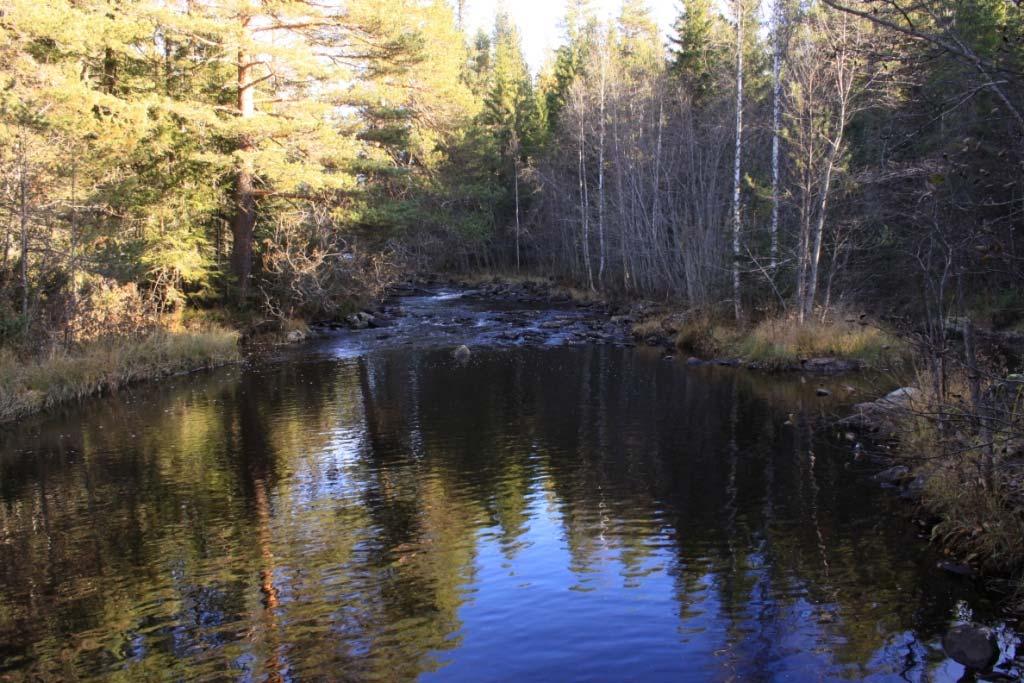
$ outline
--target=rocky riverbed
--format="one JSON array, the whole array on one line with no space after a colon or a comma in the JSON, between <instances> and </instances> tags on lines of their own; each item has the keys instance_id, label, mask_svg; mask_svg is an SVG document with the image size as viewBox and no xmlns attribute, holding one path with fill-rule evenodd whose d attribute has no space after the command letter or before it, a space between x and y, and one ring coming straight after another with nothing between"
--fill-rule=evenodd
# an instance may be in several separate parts
<instances>
[{"instance_id":1,"label":"rocky riverbed","mask_svg":"<svg viewBox=\"0 0 1024 683\"><path fill-rule=\"evenodd\" d=\"M387 299L376 306L352 313L340 320L315 323L312 330L324 334L345 330L364 332L366 338L387 344L417 343L430 345L457 340L470 346L611 344L625 347L638 345L661 349L667 356L682 353L675 345L676 332L685 321L686 313L673 312L664 305L648 301L612 302L584 297L544 280L475 282L429 279L424 281L409 281L396 285ZM860 360L834 357L805 358L783 367L734 357L700 358L691 356L685 360L690 366L709 365L767 371L788 371L821 375L833 375L859 371L865 368ZM660 321L657 325L646 324L653 320Z\"/></svg>"}]
</instances>

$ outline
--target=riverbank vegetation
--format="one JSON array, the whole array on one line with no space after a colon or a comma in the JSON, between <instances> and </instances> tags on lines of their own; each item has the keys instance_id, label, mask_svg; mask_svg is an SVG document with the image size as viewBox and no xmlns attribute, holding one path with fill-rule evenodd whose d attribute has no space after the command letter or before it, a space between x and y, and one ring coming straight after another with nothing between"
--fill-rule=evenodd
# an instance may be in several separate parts
<instances>
[{"instance_id":1,"label":"riverbank vegetation","mask_svg":"<svg viewBox=\"0 0 1024 683\"><path fill-rule=\"evenodd\" d=\"M81 345L72 350L53 350L50 355L22 359L10 351L0 352L0 422L9 421L74 400L118 389L135 381L159 378L174 374L221 365L240 360L237 333L223 328L212 328L199 331L158 331L139 339L118 339L116 343L101 341Z\"/></svg>"},{"instance_id":2,"label":"riverbank vegetation","mask_svg":"<svg viewBox=\"0 0 1024 683\"><path fill-rule=\"evenodd\" d=\"M931 538L953 558L955 572L996 576L1009 580L1000 587L1020 608L1024 610L1024 580L1020 579L1024 562L1024 476L1022 407L1024 380L1019 374L987 382L982 396L975 393L980 384L960 369L948 373L946 391L937 393L924 376L915 383L924 388L903 388L886 398L860 405L857 414L843 422L869 427L876 439L893 447L880 459L891 467L879 475L885 482L901 485L906 495L921 502L930 515Z\"/></svg>"}]
</instances>

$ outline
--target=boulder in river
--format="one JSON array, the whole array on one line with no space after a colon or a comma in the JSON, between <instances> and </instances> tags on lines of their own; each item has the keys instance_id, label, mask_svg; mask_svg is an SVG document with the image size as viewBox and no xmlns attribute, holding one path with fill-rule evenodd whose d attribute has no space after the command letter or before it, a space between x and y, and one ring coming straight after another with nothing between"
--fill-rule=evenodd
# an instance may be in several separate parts
<instances>
[{"instance_id":1,"label":"boulder in river","mask_svg":"<svg viewBox=\"0 0 1024 683\"><path fill-rule=\"evenodd\" d=\"M345 318L346 323L353 329L361 330L375 325L375 317L371 314L364 311L360 311Z\"/></svg>"},{"instance_id":2,"label":"boulder in river","mask_svg":"<svg viewBox=\"0 0 1024 683\"><path fill-rule=\"evenodd\" d=\"M469 359L471 355L471 352L467 345L462 344L454 350L452 354L454 358L458 361L465 361Z\"/></svg>"},{"instance_id":3,"label":"boulder in river","mask_svg":"<svg viewBox=\"0 0 1024 683\"><path fill-rule=\"evenodd\" d=\"M977 671L987 671L998 662L1000 653L995 635L988 627L975 624L962 624L953 628L943 637L942 644L947 655L969 669Z\"/></svg>"},{"instance_id":4,"label":"boulder in river","mask_svg":"<svg viewBox=\"0 0 1024 683\"><path fill-rule=\"evenodd\" d=\"M967 577L969 578L975 576L975 572L973 568L965 564L947 560L941 561L937 564L938 568L944 571L955 575Z\"/></svg>"},{"instance_id":5,"label":"boulder in river","mask_svg":"<svg viewBox=\"0 0 1024 683\"><path fill-rule=\"evenodd\" d=\"M840 426L859 432L870 432L880 439L886 439L894 436L899 426L899 418L912 409L913 403L921 398L921 390L911 387L905 387L894 390L878 400L855 404L853 414L839 421Z\"/></svg>"}]
</instances>

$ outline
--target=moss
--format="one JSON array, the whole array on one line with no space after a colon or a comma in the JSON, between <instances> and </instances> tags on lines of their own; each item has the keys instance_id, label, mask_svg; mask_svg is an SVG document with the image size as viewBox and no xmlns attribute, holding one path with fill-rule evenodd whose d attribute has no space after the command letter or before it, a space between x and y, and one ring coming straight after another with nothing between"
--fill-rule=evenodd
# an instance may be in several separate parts
<instances>
[{"instance_id":1,"label":"moss","mask_svg":"<svg viewBox=\"0 0 1024 683\"><path fill-rule=\"evenodd\" d=\"M159 331L139 340L125 339L93 343L71 352L58 352L42 358L23 360L10 352L0 353L0 421L8 421L67 402L111 390L139 380L157 378L177 373L234 362L240 358L237 333L220 327L212 327L199 331Z\"/></svg>"}]
</instances>

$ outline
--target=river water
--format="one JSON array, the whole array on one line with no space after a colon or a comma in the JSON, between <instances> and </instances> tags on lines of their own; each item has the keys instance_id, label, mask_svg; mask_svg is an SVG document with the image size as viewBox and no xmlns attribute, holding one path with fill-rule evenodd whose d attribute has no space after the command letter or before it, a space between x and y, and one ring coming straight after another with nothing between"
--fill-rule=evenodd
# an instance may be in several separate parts
<instances>
[{"instance_id":1,"label":"river water","mask_svg":"<svg viewBox=\"0 0 1024 683\"><path fill-rule=\"evenodd\" d=\"M716 368L694 368L650 349L580 343L551 320L583 325L574 310L499 310L444 291L404 300L406 315L393 328L334 334L249 364L138 387L0 430L0 680L352 680L501 681L958 680L964 668L943 656L940 636L958 619L975 619L999 629L1005 673L1019 672L1017 638L969 581L936 569L936 557L911 520L913 507L879 486L826 426L846 397L845 377L827 400L815 396L817 381ZM511 314L535 331L552 330L541 342L502 332ZM474 348L468 362L456 362L450 350L462 342Z\"/></svg>"}]
</instances>

